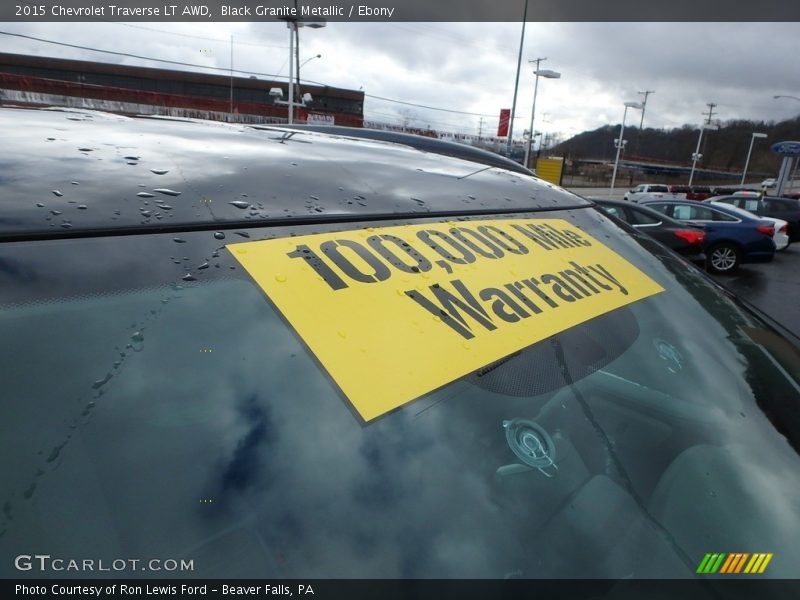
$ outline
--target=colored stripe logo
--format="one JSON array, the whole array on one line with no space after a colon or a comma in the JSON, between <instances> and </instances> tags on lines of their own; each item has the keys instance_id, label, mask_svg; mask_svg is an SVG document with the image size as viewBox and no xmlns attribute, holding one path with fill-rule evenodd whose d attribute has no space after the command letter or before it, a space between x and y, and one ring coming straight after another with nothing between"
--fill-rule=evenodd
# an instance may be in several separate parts
<instances>
[{"instance_id":1,"label":"colored stripe logo","mask_svg":"<svg viewBox=\"0 0 800 600\"><path fill-rule=\"evenodd\" d=\"M772 558L774 553L707 553L696 570L697 574L763 574Z\"/></svg>"}]
</instances>

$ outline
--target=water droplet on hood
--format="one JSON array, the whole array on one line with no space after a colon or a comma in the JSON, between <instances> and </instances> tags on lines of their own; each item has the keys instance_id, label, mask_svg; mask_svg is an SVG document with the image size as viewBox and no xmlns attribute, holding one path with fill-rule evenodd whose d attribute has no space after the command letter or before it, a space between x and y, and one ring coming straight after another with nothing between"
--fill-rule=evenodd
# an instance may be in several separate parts
<instances>
[{"instance_id":1,"label":"water droplet on hood","mask_svg":"<svg viewBox=\"0 0 800 600\"><path fill-rule=\"evenodd\" d=\"M216 239L224 239L225 237L225 233L223 232L216 232L215 231L214 236Z\"/></svg>"},{"instance_id":2,"label":"water droplet on hood","mask_svg":"<svg viewBox=\"0 0 800 600\"><path fill-rule=\"evenodd\" d=\"M140 192L136 194L138 197L147 198L153 198L154 196L155 195L147 192Z\"/></svg>"},{"instance_id":3,"label":"water droplet on hood","mask_svg":"<svg viewBox=\"0 0 800 600\"><path fill-rule=\"evenodd\" d=\"M177 196L181 194L181 192L176 191L166 188L158 188L153 190L155 192L167 195L173 196Z\"/></svg>"},{"instance_id":4,"label":"water droplet on hood","mask_svg":"<svg viewBox=\"0 0 800 600\"><path fill-rule=\"evenodd\" d=\"M52 190L52 193L57 196L59 197L63 196L63 193L59 190Z\"/></svg>"},{"instance_id":5,"label":"water droplet on hood","mask_svg":"<svg viewBox=\"0 0 800 600\"><path fill-rule=\"evenodd\" d=\"M196 270L200 270L209 268L209 264L206 260L206 262L204 262L196 268L198 269Z\"/></svg>"},{"instance_id":6,"label":"water droplet on hood","mask_svg":"<svg viewBox=\"0 0 800 600\"><path fill-rule=\"evenodd\" d=\"M46 460L47 463L51 463L57 459L62 449L66 444L66 441L60 445L56 446L52 449L50 454Z\"/></svg>"},{"instance_id":7,"label":"water droplet on hood","mask_svg":"<svg viewBox=\"0 0 800 600\"><path fill-rule=\"evenodd\" d=\"M35 491L36 487L36 482L33 482L23 493L23 495L26 499L30 499L33 495Z\"/></svg>"},{"instance_id":8,"label":"water droplet on hood","mask_svg":"<svg viewBox=\"0 0 800 600\"><path fill-rule=\"evenodd\" d=\"M250 238L250 234L246 232L242 231L238 231L234 233L242 237L249 238Z\"/></svg>"},{"instance_id":9,"label":"water droplet on hood","mask_svg":"<svg viewBox=\"0 0 800 600\"><path fill-rule=\"evenodd\" d=\"M60 215L61 213L61 211L56 210L52 210L49 212L53 215Z\"/></svg>"},{"instance_id":10,"label":"water droplet on hood","mask_svg":"<svg viewBox=\"0 0 800 600\"><path fill-rule=\"evenodd\" d=\"M161 175L167 174L170 171L163 169L150 169L154 174Z\"/></svg>"},{"instance_id":11,"label":"water droplet on hood","mask_svg":"<svg viewBox=\"0 0 800 600\"><path fill-rule=\"evenodd\" d=\"M182 280L187 281L196 281L196 279L192 274L188 273L186 275L182 277Z\"/></svg>"},{"instance_id":12,"label":"water droplet on hood","mask_svg":"<svg viewBox=\"0 0 800 600\"><path fill-rule=\"evenodd\" d=\"M181 238L176 238L178 237L174 238L173 237L173 241L177 243L186 243L186 240Z\"/></svg>"},{"instance_id":13,"label":"water droplet on hood","mask_svg":"<svg viewBox=\"0 0 800 600\"><path fill-rule=\"evenodd\" d=\"M228 203L240 209L246 209L250 207L250 203L243 201L232 201Z\"/></svg>"},{"instance_id":14,"label":"water droplet on hood","mask_svg":"<svg viewBox=\"0 0 800 600\"><path fill-rule=\"evenodd\" d=\"M99 380L95 381L92 385L92 389L98 389L104 385L112 378L112 374L111 373L107 373L105 377Z\"/></svg>"},{"instance_id":15,"label":"water droplet on hood","mask_svg":"<svg viewBox=\"0 0 800 600\"><path fill-rule=\"evenodd\" d=\"M82 204L77 206L77 209L82 210L86 210L88 208L87 205Z\"/></svg>"}]
</instances>

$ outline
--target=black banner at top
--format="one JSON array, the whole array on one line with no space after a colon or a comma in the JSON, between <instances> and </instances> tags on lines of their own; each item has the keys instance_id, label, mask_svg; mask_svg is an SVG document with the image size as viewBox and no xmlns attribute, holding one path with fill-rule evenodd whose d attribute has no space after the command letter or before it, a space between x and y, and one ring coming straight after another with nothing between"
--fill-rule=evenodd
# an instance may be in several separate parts
<instances>
[{"instance_id":1,"label":"black banner at top","mask_svg":"<svg viewBox=\"0 0 800 600\"><path fill-rule=\"evenodd\" d=\"M757 2L733 2L729 0L246 0L202 0L195 2L180 0L12 0L0 4L0 20L11 22L64 22L119 21L142 22L193 21L199 22L300 20L313 27L314 21L345 22L520 22L524 19L531 22L773 22L800 21L800 3L784 0L761 0Z\"/></svg>"}]
</instances>

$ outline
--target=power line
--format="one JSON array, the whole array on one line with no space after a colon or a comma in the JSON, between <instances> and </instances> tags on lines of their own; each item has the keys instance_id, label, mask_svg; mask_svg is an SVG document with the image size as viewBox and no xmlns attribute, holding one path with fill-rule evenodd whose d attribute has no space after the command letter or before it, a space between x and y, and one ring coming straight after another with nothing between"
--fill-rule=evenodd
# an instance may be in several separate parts
<instances>
[{"instance_id":1,"label":"power line","mask_svg":"<svg viewBox=\"0 0 800 600\"><path fill-rule=\"evenodd\" d=\"M476 43L475 36L468 36L441 29L420 23L414 23L412 28L410 23L403 24L395 23L385 23L391 27L401 29L412 32L416 35L424 35L447 42L455 42L463 46L468 46L488 52L499 52L509 56L516 57L518 50L516 47L491 45L491 48L484 43Z\"/></svg>"},{"instance_id":2,"label":"power line","mask_svg":"<svg viewBox=\"0 0 800 600\"><path fill-rule=\"evenodd\" d=\"M365 97L392 102L415 107L446 112L450 113L481 117L493 117L496 115L469 112L430 106L393 99L375 95L364 93Z\"/></svg>"},{"instance_id":3,"label":"power line","mask_svg":"<svg viewBox=\"0 0 800 600\"><path fill-rule=\"evenodd\" d=\"M213 70L229 73L231 68L217 67L151 57L129 53L107 50L86 46L51 40L23 34L4 31L0 31L0 35L5 35L82 50L107 54L174 65ZM494 118L496 115L455 110L409 102L365 93L365 97L425 109L472 116ZM247 70L233 69L237 73L258 75L264 77L279 78L283 76L276 74L259 72ZM329 87L328 84L311 80L304 80L308 83Z\"/></svg>"},{"instance_id":4,"label":"power line","mask_svg":"<svg viewBox=\"0 0 800 600\"><path fill-rule=\"evenodd\" d=\"M217 42L224 44L228 44L229 40L201 36L146 27L129 23L115 22L108 22L112 24L141 30L154 32L186 38ZM258 47L274 48L287 50L289 46L276 44L268 44L237 40L235 45L242 45Z\"/></svg>"},{"instance_id":5,"label":"power line","mask_svg":"<svg viewBox=\"0 0 800 600\"><path fill-rule=\"evenodd\" d=\"M40 38L23 34L0 31L0 35L4 35L28 39L40 42L53 44L82 50L138 59L175 65L214 70L219 71L230 72L231 68L209 66L192 63L188 63L121 52L101 49ZM234 69L238 73L250 74L250 73L267 77L279 77L279 75Z\"/></svg>"},{"instance_id":6,"label":"power line","mask_svg":"<svg viewBox=\"0 0 800 600\"><path fill-rule=\"evenodd\" d=\"M126 23L113 21L99 17L93 17L91 21L122 26L131 28L177 36L188 38L199 39L206 41L213 41L227 44L229 40L213 38L164 30ZM238 44L262 47L268 47L286 49L287 46L265 44L245 41L237 42ZM35 3L29 0L17 0L21 3L34 7Z\"/></svg>"},{"instance_id":7,"label":"power line","mask_svg":"<svg viewBox=\"0 0 800 600\"><path fill-rule=\"evenodd\" d=\"M368 110L369 116L368 118L365 114L365 120L371 120L372 116L376 115L392 119L407 119L418 123L433 124L441 127L458 128L464 124L463 121L443 121L436 119L428 119L423 116L415 115L411 114L405 115L398 113L391 113L375 110Z\"/></svg>"}]
</instances>

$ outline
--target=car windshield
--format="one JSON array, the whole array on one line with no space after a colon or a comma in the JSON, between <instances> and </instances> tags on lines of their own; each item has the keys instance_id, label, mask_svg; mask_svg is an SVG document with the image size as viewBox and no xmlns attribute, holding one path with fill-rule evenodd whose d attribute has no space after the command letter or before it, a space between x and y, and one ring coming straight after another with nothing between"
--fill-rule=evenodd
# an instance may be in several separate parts
<instances>
[{"instance_id":1,"label":"car windshield","mask_svg":"<svg viewBox=\"0 0 800 600\"><path fill-rule=\"evenodd\" d=\"M3 244L0 264L0 351L4 401L0 406L0 552L4 557L43 552L66 559L170 558L194 561L193 577L218 577L462 577L689 577L710 553L771 553L767 576L794 577L800 556L799 356L793 344L700 272L643 234L618 226L593 208L503 217L508 225L563 218L607 248L664 290L625 305L610 303L596 317L560 328L544 339L365 420L328 374L330 365L311 353L295 332L296 316L286 318L212 231ZM351 372L380 381L364 392L376 404L403 386L466 360L479 348L466 336L457 353L436 356L423 347L401 349L387 332L382 353L355 352ZM514 296L511 282L504 303L472 305L466 294L448 305L474 331L497 340L517 334L499 315L554 320L540 296L540 315ZM291 235L357 230L368 237L405 221L247 229L222 241L246 242L268 235L293 246ZM577 307L595 292L622 299L635 292L611 273L547 288L560 304ZM398 326L444 328L445 311L435 315L408 301L420 314ZM378 330L406 317L366 307L361 315L369 328ZM410 270L411 285L433 297L439 281ZM355 332L343 326L330 342L343 353ZM20 576L9 561L1 562L0 576ZM526 272L502 272L508 282L522 281ZM180 276L206 260L197 277ZM540 272L532 253L528 272ZM455 297L453 282L441 283Z\"/></svg>"}]
</instances>

